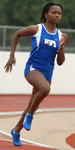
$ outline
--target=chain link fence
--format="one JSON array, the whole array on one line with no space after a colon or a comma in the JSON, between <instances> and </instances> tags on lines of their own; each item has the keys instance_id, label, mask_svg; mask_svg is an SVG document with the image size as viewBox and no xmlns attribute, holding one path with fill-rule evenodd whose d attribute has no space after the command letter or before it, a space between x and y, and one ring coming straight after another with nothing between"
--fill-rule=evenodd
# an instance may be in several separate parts
<instances>
[{"instance_id":1,"label":"chain link fence","mask_svg":"<svg viewBox=\"0 0 75 150\"><path fill-rule=\"evenodd\" d=\"M23 28L25 27L21 26L23 27L15 26L0 26L0 51L10 51L11 49L11 42L14 34L16 30ZM73 29L60 29L61 31L67 33L68 37L67 44L66 42L65 52L68 53L75 53L75 30ZM16 51L22 51L26 52L31 50L31 36L27 36L25 37L21 37L18 42L17 46Z\"/></svg>"}]
</instances>

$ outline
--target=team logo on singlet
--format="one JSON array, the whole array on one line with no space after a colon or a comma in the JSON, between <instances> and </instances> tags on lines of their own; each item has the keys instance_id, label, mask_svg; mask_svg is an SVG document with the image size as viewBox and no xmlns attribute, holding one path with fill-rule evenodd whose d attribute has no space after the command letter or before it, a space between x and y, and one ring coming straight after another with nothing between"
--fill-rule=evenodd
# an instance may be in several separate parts
<instances>
[{"instance_id":1,"label":"team logo on singlet","mask_svg":"<svg viewBox=\"0 0 75 150\"><path fill-rule=\"evenodd\" d=\"M46 39L45 38L44 44L47 45L52 46L56 48L56 42L52 40Z\"/></svg>"}]
</instances>

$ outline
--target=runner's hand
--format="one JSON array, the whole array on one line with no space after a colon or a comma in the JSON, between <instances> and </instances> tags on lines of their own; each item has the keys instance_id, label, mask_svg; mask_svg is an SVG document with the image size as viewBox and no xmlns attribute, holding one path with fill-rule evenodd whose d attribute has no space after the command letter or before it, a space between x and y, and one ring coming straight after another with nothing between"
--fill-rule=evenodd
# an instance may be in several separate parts
<instances>
[{"instance_id":1,"label":"runner's hand","mask_svg":"<svg viewBox=\"0 0 75 150\"><path fill-rule=\"evenodd\" d=\"M62 36L60 40L60 48L64 48L62 47L65 46L67 38L67 34L66 33L62 33Z\"/></svg>"},{"instance_id":2,"label":"runner's hand","mask_svg":"<svg viewBox=\"0 0 75 150\"><path fill-rule=\"evenodd\" d=\"M11 73L12 69L12 65L14 64L15 66L16 60L14 57L10 57L4 68L6 70L4 71L8 73L10 71Z\"/></svg>"}]
</instances>

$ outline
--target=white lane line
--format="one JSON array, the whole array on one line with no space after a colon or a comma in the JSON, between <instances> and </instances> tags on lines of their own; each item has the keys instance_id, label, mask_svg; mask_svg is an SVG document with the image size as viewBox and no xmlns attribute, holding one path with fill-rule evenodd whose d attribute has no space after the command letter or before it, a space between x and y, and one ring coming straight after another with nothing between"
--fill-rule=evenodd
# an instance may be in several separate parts
<instances>
[{"instance_id":1,"label":"white lane line","mask_svg":"<svg viewBox=\"0 0 75 150\"><path fill-rule=\"evenodd\" d=\"M35 141L35 142L39 142L42 141L52 135L56 133L56 131L53 131L51 132L47 135L42 137Z\"/></svg>"},{"instance_id":2,"label":"white lane line","mask_svg":"<svg viewBox=\"0 0 75 150\"><path fill-rule=\"evenodd\" d=\"M48 109L39 109L34 113L39 113L52 112L66 112L75 111L75 108L52 108ZM17 111L13 112L0 112L0 116L5 116L10 115L8 116L16 115L20 115L24 112L22 111Z\"/></svg>"},{"instance_id":3,"label":"white lane line","mask_svg":"<svg viewBox=\"0 0 75 150\"><path fill-rule=\"evenodd\" d=\"M0 139L0 141L5 141L13 143L13 141L8 139ZM28 143L21 143L25 145Z\"/></svg>"},{"instance_id":4,"label":"white lane line","mask_svg":"<svg viewBox=\"0 0 75 150\"><path fill-rule=\"evenodd\" d=\"M31 144L33 144L34 147L34 145L47 148L52 148L56 150L63 150L65 149L61 149L51 146L39 143L28 140L21 138L21 141ZM0 129L0 133L1 133L9 137L12 137L11 134L5 132L1 130Z\"/></svg>"}]
</instances>

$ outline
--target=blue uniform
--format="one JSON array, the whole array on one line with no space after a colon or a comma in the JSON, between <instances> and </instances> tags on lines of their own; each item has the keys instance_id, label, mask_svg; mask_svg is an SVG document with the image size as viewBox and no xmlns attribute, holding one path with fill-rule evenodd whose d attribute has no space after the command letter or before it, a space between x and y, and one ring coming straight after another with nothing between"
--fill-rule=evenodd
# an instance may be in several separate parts
<instances>
[{"instance_id":1,"label":"blue uniform","mask_svg":"<svg viewBox=\"0 0 75 150\"><path fill-rule=\"evenodd\" d=\"M52 79L53 72L54 68L55 57L59 50L59 43L61 36L61 31L59 31L56 27L56 31L55 34L52 34L47 31L43 24L39 24L38 27L38 32L33 36L32 37L32 46L30 55L28 61L27 61L24 73L25 77L26 77L26 76L29 72L33 70L37 70L41 72L45 77L48 80L46 81L51 81Z\"/></svg>"}]
</instances>

